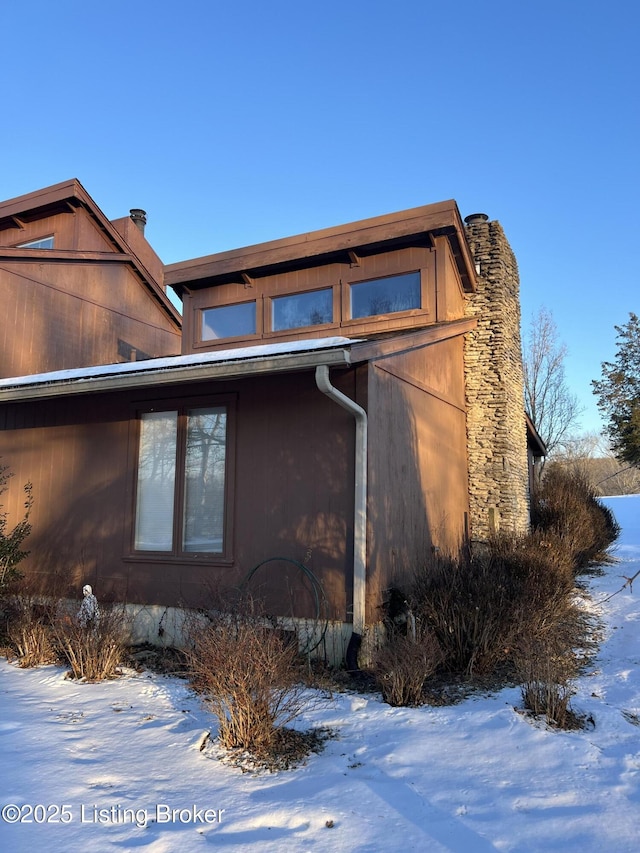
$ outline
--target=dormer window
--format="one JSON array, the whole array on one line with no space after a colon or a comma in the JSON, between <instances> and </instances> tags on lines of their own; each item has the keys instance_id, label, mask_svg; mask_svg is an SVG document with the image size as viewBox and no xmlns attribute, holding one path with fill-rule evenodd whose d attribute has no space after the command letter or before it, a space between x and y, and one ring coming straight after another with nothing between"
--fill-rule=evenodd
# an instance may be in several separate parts
<instances>
[{"instance_id":1,"label":"dormer window","mask_svg":"<svg viewBox=\"0 0 640 853\"><path fill-rule=\"evenodd\" d=\"M364 281L350 284L351 319L355 319L400 312L421 308L421 277L418 271L406 274Z\"/></svg>"},{"instance_id":2,"label":"dormer window","mask_svg":"<svg viewBox=\"0 0 640 853\"><path fill-rule=\"evenodd\" d=\"M17 248L47 249L54 249L54 235L44 237L39 239L23 243L17 245Z\"/></svg>"}]
</instances>

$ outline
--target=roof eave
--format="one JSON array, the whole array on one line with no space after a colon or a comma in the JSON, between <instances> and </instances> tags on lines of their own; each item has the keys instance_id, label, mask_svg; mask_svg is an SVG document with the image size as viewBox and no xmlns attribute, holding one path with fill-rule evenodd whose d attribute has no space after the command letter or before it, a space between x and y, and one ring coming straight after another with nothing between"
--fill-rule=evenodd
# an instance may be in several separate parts
<instances>
[{"instance_id":1,"label":"roof eave","mask_svg":"<svg viewBox=\"0 0 640 853\"><path fill-rule=\"evenodd\" d=\"M323 258L330 258L341 253L355 252L381 243L389 247L413 237L426 237L431 234L441 234L448 237L466 290L474 290L476 279L475 267L467 241L464 225L455 200L441 202L330 228L223 252L165 266L165 283L181 295L184 286L199 287L215 284L217 279L232 274L270 274L288 265L302 267Z\"/></svg>"},{"instance_id":2,"label":"roof eave","mask_svg":"<svg viewBox=\"0 0 640 853\"><path fill-rule=\"evenodd\" d=\"M128 389L175 385L203 381L220 381L267 374L294 372L311 369L321 364L336 367L347 367L351 365L350 348L342 346L334 349L310 351L252 358L232 359L221 362L153 369L146 367L138 372L92 377L55 380L51 382L45 381L0 389L0 403L24 402L92 393L114 392Z\"/></svg>"}]
</instances>

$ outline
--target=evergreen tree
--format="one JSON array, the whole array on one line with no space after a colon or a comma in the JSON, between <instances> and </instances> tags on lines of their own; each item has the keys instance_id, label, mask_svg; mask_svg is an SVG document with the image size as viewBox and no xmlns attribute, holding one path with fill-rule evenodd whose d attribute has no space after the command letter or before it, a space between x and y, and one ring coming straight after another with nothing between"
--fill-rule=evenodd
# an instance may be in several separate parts
<instances>
[{"instance_id":1,"label":"evergreen tree","mask_svg":"<svg viewBox=\"0 0 640 853\"><path fill-rule=\"evenodd\" d=\"M606 422L605 428L615 454L619 460L640 467L640 321L635 313L630 313L630 319L624 326L614 326L617 333L617 350L614 362L602 362L602 379L592 381L594 392L598 399L598 407Z\"/></svg>"},{"instance_id":2,"label":"evergreen tree","mask_svg":"<svg viewBox=\"0 0 640 853\"><path fill-rule=\"evenodd\" d=\"M11 530L8 526L7 514L0 503L0 593L2 593L9 582L21 576L17 568L19 562L30 553L22 548L22 544L31 531L31 526L29 518L33 502L31 482L24 485L25 500L24 504L25 510L24 516ZM7 490L8 482L12 474L6 465L0 465L0 496Z\"/></svg>"}]
</instances>

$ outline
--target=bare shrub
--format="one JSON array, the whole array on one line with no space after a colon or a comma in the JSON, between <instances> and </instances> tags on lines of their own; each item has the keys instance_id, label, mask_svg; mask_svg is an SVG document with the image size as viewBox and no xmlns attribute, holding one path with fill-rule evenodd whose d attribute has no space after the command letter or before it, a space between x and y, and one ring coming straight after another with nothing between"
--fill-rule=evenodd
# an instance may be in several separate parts
<instances>
[{"instance_id":1,"label":"bare shrub","mask_svg":"<svg viewBox=\"0 0 640 853\"><path fill-rule=\"evenodd\" d=\"M391 633L387 643L375 652L373 668L384 701L393 706L418 706L424 703L424 685L428 678L435 673L444 657L440 644L434 633L429 630L418 630L416 638L397 632Z\"/></svg>"},{"instance_id":2,"label":"bare shrub","mask_svg":"<svg viewBox=\"0 0 640 853\"><path fill-rule=\"evenodd\" d=\"M115 677L119 674L118 668L122 663L126 653L129 633L124 608L120 606L101 606L99 618L93 625L83 626L75 613L63 610L57 614L53 627L57 645L71 667L73 677L91 682L99 681Z\"/></svg>"},{"instance_id":3,"label":"bare shrub","mask_svg":"<svg viewBox=\"0 0 640 853\"><path fill-rule=\"evenodd\" d=\"M496 536L482 553L462 553L459 558L440 558L433 561L416 576L412 597L414 611L427 627L434 631L444 654L444 669L468 677L490 675L505 666L513 668L513 651L521 637L565 618L570 609L573 578L570 561L563 547L533 534L525 536Z\"/></svg>"},{"instance_id":4,"label":"bare shrub","mask_svg":"<svg viewBox=\"0 0 640 853\"><path fill-rule=\"evenodd\" d=\"M607 550L619 535L620 528L611 512L597 497L594 489L583 472L551 464L546 467L544 477L532 500L531 515L533 528L543 533L554 535L570 553L574 571L579 572L595 562L602 562L607 559Z\"/></svg>"},{"instance_id":5,"label":"bare shrub","mask_svg":"<svg viewBox=\"0 0 640 853\"><path fill-rule=\"evenodd\" d=\"M193 685L218 720L220 743L227 749L241 748L260 758L272 756L277 751L283 728L300 714L304 705L304 694L296 645L259 614L253 603L245 603L231 612L216 611L193 619L189 629L189 645L185 653Z\"/></svg>"},{"instance_id":6,"label":"bare shrub","mask_svg":"<svg viewBox=\"0 0 640 853\"><path fill-rule=\"evenodd\" d=\"M4 609L6 624L6 633L10 648L15 654L21 667L32 667L54 663L58 658L51 626L52 613L51 606L34 596L27 593L22 593L8 596L5 602Z\"/></svg>"},{"instance_id":7,"label":"bare shrub","mask_svg":"<svg viewBox=\"0 0 640 853\"><path fill-rule=\"evenodd\" d=\"M570 729L578 727L583 723L570 707L570 700L574 693L573 680L577 674L578 664L571 648L571 640L561 624L555 629L540 631L537 635L521 638L516 657L517 670L521 681L521 692L524 708L536 717L543 716L548 724L559 728Z\"/></svg>"}]
</instances>

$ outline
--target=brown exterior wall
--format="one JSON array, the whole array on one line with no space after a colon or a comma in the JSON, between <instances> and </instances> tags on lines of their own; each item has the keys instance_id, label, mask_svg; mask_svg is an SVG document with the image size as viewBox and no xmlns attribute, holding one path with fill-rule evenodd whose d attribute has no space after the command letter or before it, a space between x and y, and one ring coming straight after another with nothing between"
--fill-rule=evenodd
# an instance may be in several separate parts
<instances>
[{"instance_id":1,"label":"brown exterior wall","mask_svg":"<svg viewBox=\"0 0 640 853\"><path fill-rule=\"evenodd\" d=\"M463 337L458 337L377 362L369 374L369 547L368 622L380 620L380 606L384 590L391 585L403 586L436 549L443 553L456 553L464 541L469 507L468 498L463 360Z\"/></svg>"},{"instance_id":2,"label":"brown exterior wall","mask_svg":"<svg viewBox=\"0 0 640 853\"><path fill-rule=\"evenodd\" d=\"M152 296L136 271L131 256L121 254L84 208L80 207L73 213L60 213L25 223L25 227L0 229L0 302L3 308L3 322L0 328L0 378L177 354L181 351L179 326ZM49 235L54 235L54 250L3 248Z\"/></svg>"},{"instance_id":3,"label":"brown exterior wall","mask_svg":"<svg viewBox=\"0 0 640 853\"><path fill-rule=\"evenodd\" d=\"M155 356L179 354L181 337L175 326L139 284L133 273L125 264L75 261L54 263L5 260L0 265L0 302L3 307L4 322L0 328L0 377L19 376L62 369L120 362Z\"/></svg>"},{"instance_id":4,"label":"brown exterior wall","mask_svg":"<svg viewBox=\"0 0 640 853\"><path fill-rule=\"evenodd\" d=\"M234 476L230 506L234 516L232 561L202 564L202 556L181 562L130 554L136 433L130 419L137 405L160 397L156 392L96 395L0 407L0 453L15 473L5 504L12 520L21 514L21 484L31 479L34 493L33 532L27 544L32 553L24 565L33 576L58 575L62 593L78 596L83 583L92 582L100 598L169 606L203 604L211 587L237 586L252 568L269 557L284 557L302 562L320 579L330 604L326 616L346 622L351 601L353 514L353 419L316 389L313 372L285 376L194 386L182 391L208 405L223 395L235 399ZM278 593L270 599L286 615L314 617L313 602L300 570L291 565L273 563L255 576L256 585L267 581ZM334 380L345 393L355 393L354 370Z\"/></svg>"}]
</instances>

